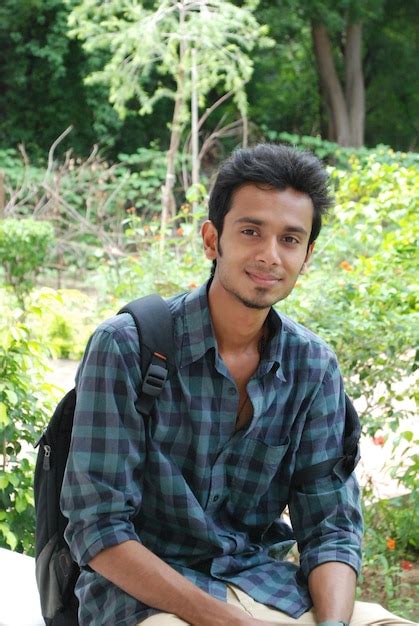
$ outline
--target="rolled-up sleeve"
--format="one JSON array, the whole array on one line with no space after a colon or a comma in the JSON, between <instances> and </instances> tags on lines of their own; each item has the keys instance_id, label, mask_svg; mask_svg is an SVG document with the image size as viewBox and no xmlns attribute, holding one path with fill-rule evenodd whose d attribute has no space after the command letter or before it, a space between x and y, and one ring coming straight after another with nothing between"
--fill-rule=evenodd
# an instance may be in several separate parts
<instances>
[{"instance_id":1,"label":"rolled-up sleeve","mask_svg":"<svg viewBox=\"0 0 419 626\"><path fill-rule=\"evenodd\" d=\"M291 491L289 505L291 521L299 547L300 555L300 566L305 577L316 567L324 562L337 561L347 564L359 574L361 563L361 547L363 527L360 503L360 492L356 477L353 473L344 482L333 476L315 480ZM342 379L336 362L332 361L310 407L297 455L296 469L308 467L320 462L342 456L345 420L345 403Z\"/></svg>"},{"instance_id":2,"label":"rolled-up sleeve","mask_svg":"<svg viewBox=\"0 0 419 626\"><path fill-rule=\"evenodd\" d=\"M91 338L78 373L76 388L77 399L71 445L61 493L61 506L63 513L69 520L65 535L73 557L81 567L85 565L98 553L105 548L133 539L139 541L131 520L141 506L142 476L145 454L143 421L135 406L140 380L138 341L135 329L128 326L124 329L101 326Z\"/></svg>"}]
</instances>

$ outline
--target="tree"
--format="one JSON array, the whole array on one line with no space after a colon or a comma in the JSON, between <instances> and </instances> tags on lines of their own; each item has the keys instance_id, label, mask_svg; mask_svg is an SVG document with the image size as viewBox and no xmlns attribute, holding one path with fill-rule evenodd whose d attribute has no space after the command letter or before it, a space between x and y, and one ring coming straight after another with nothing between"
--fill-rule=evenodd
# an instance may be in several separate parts
<instances>
[{"instance_id":1,"label":"tree","mask_svg":"<svg viewBox=\"0 0 419 626\"><path fill-rule=\"evenodd\" d=\"M271 28L270 33L275 40L274 58L262 59L259 63L270 76L265 82L274 103L272 109L260 84L256 85L256 90L266 106L255 103L257 116L275 120L281 115L290 131L308 134L321 131L322 136L343 146L361 147L364 143L366 108L366 86L365 71L369 69L370 58L378 53L367 38L367 46L364 42L364 32L370 33L380 23L382 28L387 7L383 0L315 0L309 3L301 0L278 0L271 2L262 1L257 13ZM379 67L391 81L393 73L387 65ZM319 91L313 78L312 68L317 70ZM374 81L377 71L376 67L369 77L369 84ZM321 102L321 110L313 111L314 106ZM280 78L276 80L272 75L275 70ZM321 124L325 117L327 121L326 128ZM258 74L261 84L264 75ZM278 107L278 100L284 106ZM289 107L294 102L294 108Z\"/></svg>"},{"instance_id":2,"label":"tree","mask_svg":"<svg viewBox=\"0 0 419 626\"><path fill-rule=\"evenodd\" d=\"M330 11L330 2L315 3L310 10L311 31L321 90L327 107L329 126L328 139L334 141L343 146L361 147L364 143L365 111L365 91L362 55L362 42L363 22L365 18L368 3L361 4L355 0L349 2L334 2L334 12ZM343 76L339 77L337 66L333 53L331 39L329 32L334 30L335 37L338 34L340 46L335 48L335 54L340 53L340 61L343 66Z\"/></svg>"},{"instance_id":3,"label":"tree","mask_svg":"<svg viewBox=\"0 0 419 626\"><path fill-rule=\"evenodd\" d=\"M107 51L107 61L102 69L90 74L87 80L91 83L99 82L109 86L109 100L122 117L126 114L128 104L135 100L139 102L140 115L149 114L158 100L168 97L174 100L167 160L166 178L162 193L162 232L169 216L176 214L173 190L175 179L175 165L183 130L190 117L187 105L191 97L191 58L194 53L196 71L195 86L201 108L205 105L207 96L220 84L226 92L231 92L239 111L244 114L246 110L246 97L244 88L251 75L253 66L249 54L254 47L266 43L265 29L259 25L252 12L255 3L248 2L239 8L224 0L164 0L157 2L150 8L133 0L109 0L105 3L95 0L83 0L73 10L70 17L71 34L81 39L85 50L90 53L100 50Z\"/></svg>"}]
</instances>

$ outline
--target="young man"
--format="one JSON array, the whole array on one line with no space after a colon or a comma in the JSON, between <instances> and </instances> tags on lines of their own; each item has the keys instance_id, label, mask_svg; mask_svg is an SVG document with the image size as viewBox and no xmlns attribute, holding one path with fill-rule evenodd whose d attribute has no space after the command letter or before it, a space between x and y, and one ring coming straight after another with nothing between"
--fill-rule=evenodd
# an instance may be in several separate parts
<instances>
[{"instance_id":1,"label":"young man","mask_svg":"<svg viewBox=\"0 0 419 626\"><path fill-rule=\"evenodd\" d=\"M295 487L291 484L294 471L342 454L345 407L343 385L335 356L321 339L272 309L272 305L288 296L310 260L323 214L330 202L325 172L315 157L282 146L262 145L237 151L221 168L209 201L209 220L201 227L205 254L213 263L212 279L197 290L170 299L177 350L177 371L167 382L151 419L145 422L134 406L141 386L138 339L133 320L125 313L102 324L93 335L77 376L77 403L72 443L62 494L62 508L69 521L67 537L73 556L83 568L77 586L81 626L136 625L261 626L273 623L325 624L332 626L349 622L353 610L356 575L359 570L362 527L358 486L353 474L341 480L333 475ZM299 567L283 559L296 538L300 554ZM288 505L293 530L280 518Z\"/></svg>"}]
</instances>

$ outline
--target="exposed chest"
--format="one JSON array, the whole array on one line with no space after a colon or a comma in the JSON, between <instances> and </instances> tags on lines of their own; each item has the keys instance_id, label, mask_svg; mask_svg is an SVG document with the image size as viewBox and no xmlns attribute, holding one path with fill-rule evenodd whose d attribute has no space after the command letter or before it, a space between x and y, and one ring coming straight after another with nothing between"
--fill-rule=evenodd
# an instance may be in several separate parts
<instances>
[{"instance_id":1,"label":"exposed chest","mask_svg":"<svg viewBox=\"0 0 419 626\"><path fill-rule=\"evenodd\" d=\"M247 384L259 365L260 357L259 351L250 354L235 356L223 355L223 359L229 371L233 378L239 392L236 426L237 431L247 426L251 419L253 414L253 409L252 404L246 390Z\"/></svg>"}]
</instances>

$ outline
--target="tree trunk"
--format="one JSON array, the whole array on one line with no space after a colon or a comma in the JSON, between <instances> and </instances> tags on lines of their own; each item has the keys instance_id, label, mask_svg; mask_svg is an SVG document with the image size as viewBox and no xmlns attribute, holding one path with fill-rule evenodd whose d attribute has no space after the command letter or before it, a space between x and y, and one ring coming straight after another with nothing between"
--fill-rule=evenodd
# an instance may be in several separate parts
<instances>
[{"instance_id":1,"label":"tree trunk","mask_svg":"<svg viewBox=\"0 0 419 626\"><path fill-rule=\"evenodd\" d=\"M180 35L179 58L179 64L176 79L176 91L175 102L170 132L170 142L166 160L166 172L165 183L162 189L162 208L160 238L160 253L164 252L166 231L169 217L175 218L176 214L176 205L173 190L176 178L175 170L176 162L176 158L179 148L181 133L181 123L182 111L184 104L184 86L185 81L184 60L186 45L184 35L184 8L183 3L179 3L179 31Z\"/></svg>"},{"instance_id":2,"label":"tree trunk","mask_svg":"<svg viewBox=\"0 0 419 626\"><path fill-rule=\"evenodd\" d=\"M364 143L365 109L365 91L362 64L362 23L356 23L347 25L346 35L345 58L345 94L351 134L351 145L355 147L361 147Z\"/></svg>"},{"instance_id":3,"label":"tree trunk","mask_svg":"<svg viewBox=\"0 0 419 626\"><path fill-rule=\"evenodd\" d=\"M178 152L180 142L181 130L181 114L184 102L183 95L179 86L178 86L175 100L175 104L172 118L171 127L170 142L166 157L166 171L165 184L163 188L163 204L162 211L166 216L165 225L168 217L175 217L176 213L176 206L173 191L176 177L175 172L176 157Z\"/></svg>"},{"instance_id":4,"label":"tree trunk","mask_svg":"<svg viewBox=\"0 0 419 626\"><path fill-rule=\"evenodd\" d=\"M335 139L340 146L347 146L351 145L351 136L349 119L343 90L334 64L330 42L326 28L323 24L312 23L312 33L313 45L320 79L331 113Z\"/></svg>"},{"instance_id":5,"label":"tree trunk","mask_svg":"<svg viewBox=\"0 0 419 626\"><path fill-rule=\"evenodd\" d=\"M0 219L2 219L5 215L4 216L5 205L6 204L5 199L5 198L4 175L2 171L0 171Z\"/></svg>"},{"instance_id":6,"label":"tree trunk","mask_svg":"<svg viewBox=\"0 0 419 626\"><path fill-rule=\"evenodd\" d=\"M199 182L200 171L199 148L198 110L198 95L197 90L198 76L198 72L196 58L196 51L194 47L192 50L191 81L192 88L191 99L191 145L192 167L192 185L197 185Z\"/></svg>"}]
</instances>

